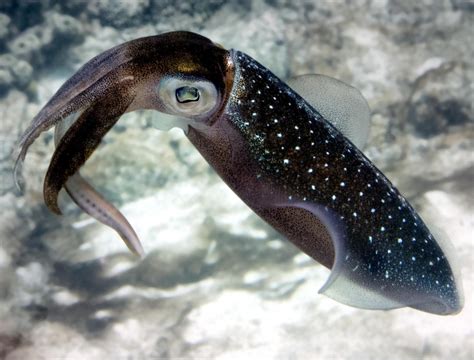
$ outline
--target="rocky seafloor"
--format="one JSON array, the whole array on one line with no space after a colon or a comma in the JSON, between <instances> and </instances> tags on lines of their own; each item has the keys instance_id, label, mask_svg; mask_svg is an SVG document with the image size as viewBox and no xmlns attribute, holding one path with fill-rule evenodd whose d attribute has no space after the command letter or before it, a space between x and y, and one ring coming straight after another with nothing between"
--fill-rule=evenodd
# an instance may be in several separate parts
<instances>
[{"instance_id":1,"label":"rocky seafloor","mask_svg":"<svg viewBox=\"0 0 474 360\"><path fill-rule=\"evenodd\" d=\"M0 311L0 359L90 359L117 358L138 359L179 358L242 359L472 359L474 355L473 272L474 190L473 36L474 4L464 0L381 1L195 1L185 2L145 0L57 1L5 0L0 3ZM16 192L11 178L12 151L22 130L56 90L82 64L100 52L129 39L180 29L198 32L225 46L246 52L284 79L306 73L321 73L338 78L359 88L371 105L373 126L365 153L394 182L427 221L449 234L463 280L465 309L456 316L440 317L405 308L387 312L361 310L341 305L317 293L330 272L311 260L259 219L223 184L178 129L163 133L152 128L153 113L133 113L122 118L84 168L83 173L126 214L142 240L147 254L142 261L131 255L115 233L83 215L66 196L61 196L62 218L49 213L42 202L42 181L53 149L52 133L44 134L32 147L24 167L25 191Z\"/></svg>"}]
</instances>

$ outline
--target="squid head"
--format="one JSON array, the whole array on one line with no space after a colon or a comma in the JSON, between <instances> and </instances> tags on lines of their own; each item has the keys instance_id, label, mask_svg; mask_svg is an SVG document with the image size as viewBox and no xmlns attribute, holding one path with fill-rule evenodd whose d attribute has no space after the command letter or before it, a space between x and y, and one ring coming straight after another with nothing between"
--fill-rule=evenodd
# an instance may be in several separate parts
<instances>
[{"instance_id":1,"label":"squid head","mask_svg":"<svg viewBox=\"0 0 474 360\"><path fill-rule=\"evenodd\" d=\"M366 157L361 151L367 136L370 114L367 104L357 90L336 80L321 75L299 77L286 84L248 55L236 50L227 50L199 35L187 32L174 32L133 40L107 51L88 62L64 84L34 119L22 138L17 166L18 171L30 145L40 133L55 125L56 147L44 183L45 204L54 212L60 213L57 201L59 191L64 187L74 201L86 212L117 231L132 251L142 255L143 250L133 229L120 212L103 198L80 174L79 170L123 113L139 109L153 109L171 116L171 125L183 128L188 138L231 189L258 215L311 257L333 271L320 292L340 302L365 309L389 309L407 306L434 314L454 314L462 308L461 291L445 249L433 236L418 214L390 182Z\"/></svg>"}]
</instances>

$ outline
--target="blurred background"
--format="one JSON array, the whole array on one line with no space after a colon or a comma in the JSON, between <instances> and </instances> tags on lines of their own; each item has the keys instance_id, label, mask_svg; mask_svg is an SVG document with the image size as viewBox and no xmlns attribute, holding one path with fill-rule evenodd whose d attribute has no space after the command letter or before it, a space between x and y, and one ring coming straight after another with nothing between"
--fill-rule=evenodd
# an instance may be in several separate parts
<instances>
[{"instance_id":1,"label":"blurred background","mask_svg":"<svg viewBox=\"0 0 474 360\"><path fill-rule=\"evenodd\" d=\"M470 359L474 358L473 271L474 190L473 37L474 3L462 0L359 0L353 1L253 0L169 1L147 0L1 0L0 7L0 359L101 359L111 357L133 359L181 358L240 359ZM195 31L225 46L246 52L283 79L307 73L319 73L335 77L360 89L372 109L372 129L365 153L388 176L428 222L449 235L465 292L465 309L457 316L441 317L409 309L381 312L361 310L341 305L317 293L329 273L260 220L222 182L178 129L162 132L152 128L155 115L149 111L124 115L83 169L83 174L110 200L122 210L141 238L147 255L142 261L132 256L116 233L83 215L66 196L61 196L62 218L49 213L42 201L42 182L53 150L52 131L42 135L32 146L24 166L25 192L15 191L11 175L12 152L20 134L59 86L90 58L126 40L176 30Z\"/></svg>"}]
</instances>

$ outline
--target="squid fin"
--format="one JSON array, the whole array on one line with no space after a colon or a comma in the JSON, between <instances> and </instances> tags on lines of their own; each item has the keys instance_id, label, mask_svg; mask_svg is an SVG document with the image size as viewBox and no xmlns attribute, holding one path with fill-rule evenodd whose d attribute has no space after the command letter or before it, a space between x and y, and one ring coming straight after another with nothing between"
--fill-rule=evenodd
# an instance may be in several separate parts
<instances>
[{"instance_id":1,"label":"squid fin","mask_svg":"<svg viewBox=\"0 0 474 360\"><path fill-rule=\"evenodd\" d=\"M362 95L359 90L341 81L324 75L316 74L310 74L292 78L286 83L301 96L356 146L361 149L365 146L370 130L370 109L365 99Z\"/></svg>"}]
</instances>

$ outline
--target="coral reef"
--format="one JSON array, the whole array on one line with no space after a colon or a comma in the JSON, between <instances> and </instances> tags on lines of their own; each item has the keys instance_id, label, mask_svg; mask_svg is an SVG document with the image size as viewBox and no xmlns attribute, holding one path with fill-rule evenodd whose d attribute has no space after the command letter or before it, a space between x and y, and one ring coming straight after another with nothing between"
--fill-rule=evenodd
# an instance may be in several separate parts
<instances>
[{"instance_id":1,"label":"coral reef","mask_svg":"<svg viewBox=\"0 0 474 360\"><path fill-rule=\"evenodd\" d=\"M4 1L0 5L0 209L0 357L5 359L72 358L102 359L109 356L141 358L287 358L444 359L456 354L456 359L472 359L473 227L474 134L472 44L472 3L458 0L320 2L300 0L178 2L147 0ZM314 72L336 77L359 88L373 109L373 126L366 152L421 212L423 217L450 235L465 288L466 306L462 313L452 318L437 317L405 309L389 312L371 312L350 308L316 294L329 274L256 217L216 176L178 130L162 133L152 127L160 119L150 112L129 114L120 121L82 171L104 195L122 208L143 241L147 256L141 261L130 255L117 235L81 214L65 195L60 201L65 217L52 216L42 204L42 182L53 148L51 132L43 135L32 147L24 167L25 192L15 191L11 176L11 155L20 133L60 85L84 62L110 47L135 37L182 29L201 33L228 48L234 47L249 54L283 78Z\"/></svg>"}]
</instances>

